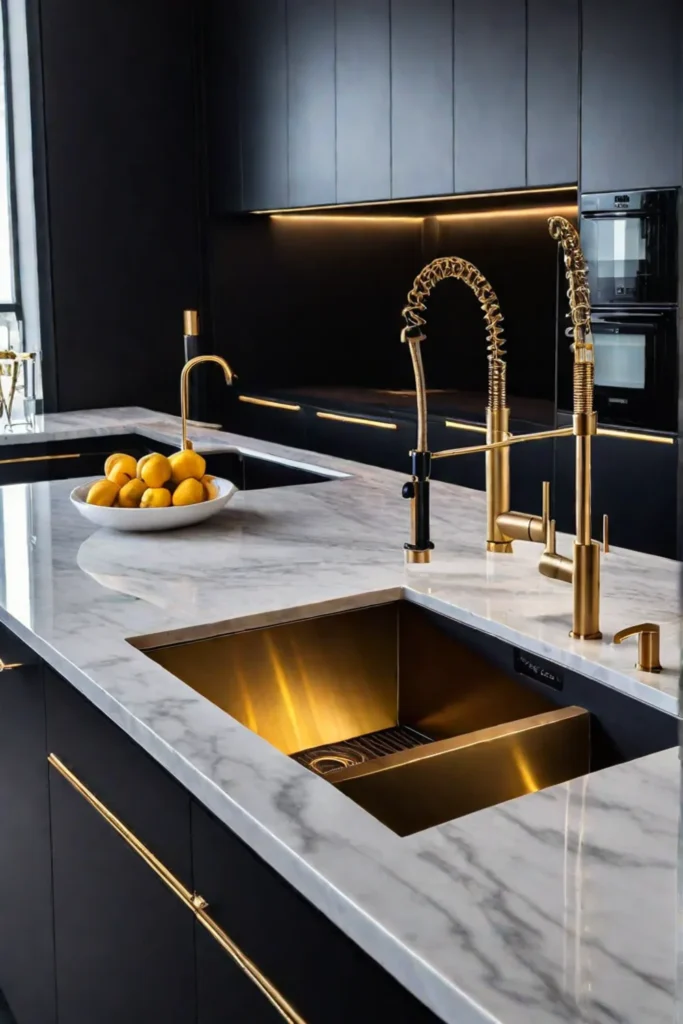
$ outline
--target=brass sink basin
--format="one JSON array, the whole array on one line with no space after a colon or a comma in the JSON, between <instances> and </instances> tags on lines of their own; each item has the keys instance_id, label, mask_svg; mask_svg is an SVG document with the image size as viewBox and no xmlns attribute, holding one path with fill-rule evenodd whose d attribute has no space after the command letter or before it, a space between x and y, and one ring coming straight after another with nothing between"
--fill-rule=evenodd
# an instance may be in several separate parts
<instances>
[{"instance_id":1,"label":"brass sink basin","mask_svg":"<svg viewBox=\"0 0 683 1024\"><path fill-rule=\"evenodd\" d=\"M555 689L514 672L511 646L401 600L393 603L202 639L160 644L158 639L134 641L147 655L274 746L324 778L402 836L584 774L595 768L642 753L619 750L586 708L584 691ZM648 750L665 748L676 729L660 728L658 718L648 733Z\"/></svg>"}]
</instances>

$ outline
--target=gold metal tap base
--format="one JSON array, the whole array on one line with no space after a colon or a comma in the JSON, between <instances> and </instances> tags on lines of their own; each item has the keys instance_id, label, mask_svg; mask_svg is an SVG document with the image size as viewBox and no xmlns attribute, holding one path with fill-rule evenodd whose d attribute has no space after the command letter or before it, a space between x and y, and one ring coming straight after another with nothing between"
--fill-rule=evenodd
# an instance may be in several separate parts
<instances>
[{"instance_id":1,"label":"gold metal tap base","mask_svg":"<svg viewBox=\"0 0 683 1024\"><path fill-rule=\"evenodd\" d=\"M405 550L405 560L407 564L428 564L431 560L431 550Z\"/></svg>"},{"instance_id":2,"label":"gold metal tap base","mask_svg":"<svg viewBox=\"0 0 683 1024\"><path fill-rule=\"evenodd\" d=\"M603 635L600 631L589 634L585 634L575 633L572 629L568 635L572 638L582 640L597 640L601 639Z\"/></svg>"},{"instance_id":3,"label":"gold metal tap base","mask_svg":"<svg viewBox=\"0 0 683 1024\"><path fill-rule=\"evenodd\" d=\"M486 546L486 551L492 553L513 553L512 541L487 541Z\"/></svg>"}]
</instances>

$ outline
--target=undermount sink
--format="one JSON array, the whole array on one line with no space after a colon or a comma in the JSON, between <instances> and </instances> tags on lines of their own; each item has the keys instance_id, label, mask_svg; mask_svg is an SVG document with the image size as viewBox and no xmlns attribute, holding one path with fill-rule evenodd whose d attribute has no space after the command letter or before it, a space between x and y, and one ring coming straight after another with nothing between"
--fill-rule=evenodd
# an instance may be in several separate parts
<instances>
[{"instance_id":1,"label":"undermount sink","mask_svg":"<svg viewBox=\"0 0 683 1024\"><path fill-rule=\"evenodd\" d=\"M401 601L264 628L166 644L159 637L132 641L152 659L310 771L317 773L402 836L593 771L677 744L677 719L623 694L406 601Z\"/></svg>"},{"instance_id":2,"label":"undermount sink","mask_svg":"<svg viewBox=\"0 0 683 1024\"><path fill-rule=\"evenodd\" d=\"M0 451L0 485L103 475L103 463L109 454L119 451L139 458L152 451L168 455L177 450L177 446L134 434L118 434L91 438L30 444L9 445ZM203 446L197 445L195 449L207 459L207 473L230 480L242 490L251 490L285 486L326 482L335 479L343 479L346 475L330 470L319 470L288 460L237 449L225 450L212 450L209 442Z\"/></svg>"}]
</instances>

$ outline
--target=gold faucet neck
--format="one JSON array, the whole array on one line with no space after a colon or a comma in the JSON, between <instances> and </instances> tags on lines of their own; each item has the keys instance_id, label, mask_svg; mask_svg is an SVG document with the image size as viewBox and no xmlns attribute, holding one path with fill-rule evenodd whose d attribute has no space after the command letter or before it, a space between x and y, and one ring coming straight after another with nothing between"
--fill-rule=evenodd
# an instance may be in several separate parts
<instances>
[{"instance_id":1,"label":"gold faucet neck","mask_svg":"<svg viewBox=\"0 0 683 1024\"><path fill-rule=\"evenodd\" d=\"M189 401L189 376L193 368L202 363L211 362L218 364L223 370L227 385L232 385L235 375L226 360L216 355L199 355L189 360L184 366L181 373L180 387L182 432L182 450L190 450L192 446L187 437L187 421Z\"/></svg>"}]
</instances>

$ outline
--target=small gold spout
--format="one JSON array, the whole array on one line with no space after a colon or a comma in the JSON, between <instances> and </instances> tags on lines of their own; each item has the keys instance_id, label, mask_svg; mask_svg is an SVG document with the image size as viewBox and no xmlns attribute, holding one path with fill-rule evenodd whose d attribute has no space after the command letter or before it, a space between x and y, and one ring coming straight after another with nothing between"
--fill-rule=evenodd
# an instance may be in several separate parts
<instances>
[{"instance_id":1,"label":"small gold spout","mask_svg":"<svg viewBox=\"0 0 683 1024\"><path fill-rule=\"evenodd\" d=\"M223 370L227 385L232 385L235 375L226 360L216 355L201 355L189 360L182 369L180 386L181 394L182 442L182 450L192 450L192 444L187 437L187 420L189 400L189 376L192 369L202 363L213 362L219 365Z\"/></svg>"}]
</instances>

